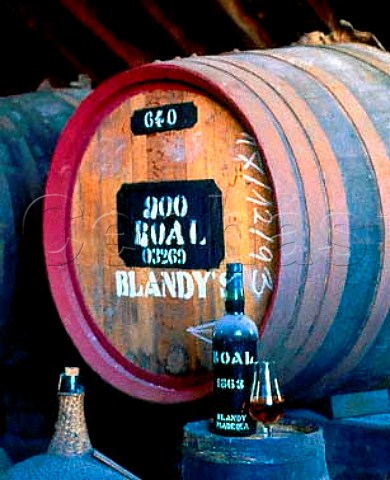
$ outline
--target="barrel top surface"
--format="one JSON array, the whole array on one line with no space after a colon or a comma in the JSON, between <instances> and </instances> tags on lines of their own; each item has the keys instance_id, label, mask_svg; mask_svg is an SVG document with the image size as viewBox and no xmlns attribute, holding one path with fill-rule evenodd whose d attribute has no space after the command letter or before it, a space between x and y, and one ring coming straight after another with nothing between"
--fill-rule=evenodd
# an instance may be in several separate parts
<instances>
[{"instance_id":1,"label":"barrel top surface","mask_svg":"<svg viewBox=\"0 0 390 480\"><path fill-rule=\"evenodd\" d=\"M203 456L206 455L218 462L250 463L259 464L267 463L267 457L271 459L277 456L280 462L289 462L301 448L304 455L315 454L315 450L323 450L324 446L323 429L313 422L302 420L284 420L279 424L275 425L272 437L265 437L260 426L256 433L247 437L227 437L215 434L210 431L209 420L204 420L187 423L184 428L183 448Z\"/></svg>"},{"instance_id":2,"label":"barrel top surface","mask_svg":"<svg viewBox=\"0 0 390 480\"><path fill-rule=\"evenodd\" d=\"M218 435L212 432L210 425L211 420L207 419L192 421L184 425L184 432L189 435L196 437L209 437L226 444L226 443L237 442L243 444L254 441L265 439L261 426L258 426L256 433L247 437L234 437ZM297 419L285 418L275 425L275 436L268 438L271 442L279 438L284 438L289 435L310 435L317 432L321 432L322 428L316 422L303 419Z\"/></svg>"}]
</instances>

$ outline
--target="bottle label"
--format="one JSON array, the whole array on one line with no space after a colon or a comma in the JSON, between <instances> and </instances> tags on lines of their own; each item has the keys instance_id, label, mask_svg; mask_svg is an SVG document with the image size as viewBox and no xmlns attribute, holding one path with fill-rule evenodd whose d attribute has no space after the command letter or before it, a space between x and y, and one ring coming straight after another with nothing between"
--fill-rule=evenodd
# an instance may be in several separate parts
<instances>
[{"instance_id":1,"label":"bottle label","mask_svg":"<svg viewBox=\"0 0 390 480\"><path fill-rule=\"evenodd\" d=\"M255 357L253 353L249 351L240 352L238 351L233 352L225 351L220 352L215 350L213 353L213 365L221 364L224 365L253 365L255 362Z\"/></svg>"},{"instance_id":2,"label":"bottle label","mask_svg":"<svg viewBox=\"0 0 390 480\"><path fill-rule=\"evenodd\" d=\"M250 393L256 359L256 341L252 341L240 342L235 345L230 343L228 347L221 342L214 341L213 355L213 388L214 410L213 420L215 433L233 436L245 436L254 433L256 425L256 421L251 418L248 411L249 407Z\"/></svg>"},{"instance_id":3,"label":"bottle label","mask_svg":"<svg viewBox=\"0 0 390 480\"><path fill-rule=\"evenodd\" d=\"M216 413L216 417L215 426L216 431L233 432L238 432L247 433L251 431L251 427L248 420L248 414L232 414Z\"/></svg>"}]
</instances>

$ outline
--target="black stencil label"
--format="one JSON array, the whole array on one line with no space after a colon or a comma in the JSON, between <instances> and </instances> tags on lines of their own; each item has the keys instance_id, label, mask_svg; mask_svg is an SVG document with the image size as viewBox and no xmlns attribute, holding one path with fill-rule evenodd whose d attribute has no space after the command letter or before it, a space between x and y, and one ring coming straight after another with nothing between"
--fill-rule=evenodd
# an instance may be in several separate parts
<instances>
[{"instance_id":1,"label":"black stencil label","mask_svg":"<svg viewBox=\"0 0 390 480\"><path fill-rule=\"evenodd\" d=\"M145 182L122 185L117 195L118 227L118 253L128 267L148 267L206 269L218 268L224 256L223 220L222 209L222 195L214 180L205 180L157 182Z\"/></svg>"},{"instance_id":2,"label":"black stencil label","mask_svg":"<svg viewBox=\"0 0 390 480\"><path fill-rule=\"evenodd\" d=\"M197 123L197 108L193 102L183 102L185 103L171 104L155 107L136 110L131 117L131 129L134 135L141 135L161 132L173 130L179 130L192 127Z\"/></svg>"}]
</instances>

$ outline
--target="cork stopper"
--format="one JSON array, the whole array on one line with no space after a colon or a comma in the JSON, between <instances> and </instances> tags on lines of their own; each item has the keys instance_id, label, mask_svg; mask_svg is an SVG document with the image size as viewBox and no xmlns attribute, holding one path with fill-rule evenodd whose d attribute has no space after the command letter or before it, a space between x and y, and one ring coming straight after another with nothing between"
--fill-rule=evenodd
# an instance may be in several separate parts
<instances>
[{"instance_id":1,"label":"cork stopper","mask_svg":"<svg viewBox=\"0 0 390 480\"><path fill-rule=\"evenodd\" d=\"M64 372L66 376L79 376L80 370L78 367L65 367Z\"/></svg>"}]
</instances>

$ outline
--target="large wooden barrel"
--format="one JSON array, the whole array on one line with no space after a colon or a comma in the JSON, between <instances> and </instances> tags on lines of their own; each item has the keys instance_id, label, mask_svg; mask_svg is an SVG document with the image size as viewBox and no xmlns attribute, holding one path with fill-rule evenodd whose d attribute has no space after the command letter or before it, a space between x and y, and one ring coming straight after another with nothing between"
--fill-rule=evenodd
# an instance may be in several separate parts
<instances>
[{"instance_id":1,"label":"large wooden barrel","mask_svg":"<svg viewBox=\"0 0 390 480\"><path fill-rule=\"evenodd\" d=\"M114 76L94 91L77 109L59 139L47 182L44 225L44 246L50 285L62 321L80 353L97 373L120 390L138 398L165 403L193 401L210 394L210 344L189 333L207 327L223 313L225 263L239 260L245 265L246 309L260 327L263 353L278 362L283 391L290 400L307 402L335 392L389 385L390 357L387 353L390 326L389 311L390 163L388 159L390 114L390 55L375 48L356 44L328 46L298 46L156 62Z\"/></svg>"}]
</instances>

